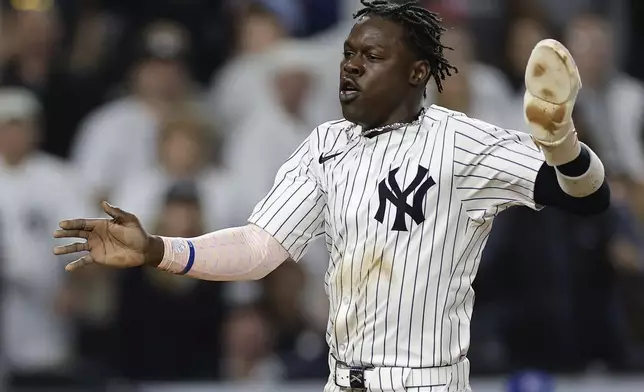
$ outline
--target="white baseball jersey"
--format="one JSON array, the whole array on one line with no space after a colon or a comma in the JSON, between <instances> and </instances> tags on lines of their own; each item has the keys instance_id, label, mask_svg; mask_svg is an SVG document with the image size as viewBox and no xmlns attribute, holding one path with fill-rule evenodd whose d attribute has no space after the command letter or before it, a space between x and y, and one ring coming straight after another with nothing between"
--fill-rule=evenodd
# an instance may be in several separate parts
<instances>
[{"instance_id":1,"label":"white baseball jersey","mask_svg":"<svg viewBox=\"0 0 644 392\"><path fill-rule=\"evenodd\" d=\"M330 255L325 284L330 303L327 339L332 357L354 366L421 368L455 364L466 357L470 341L470 323L474 299L472 285L493 219L500 211L514 205L538 208L533 199L535 178L544 161L542 154L527 134L500 128L432 104L417 121L363 134L360 127L343 120L321 124L300 146L279 171L273 189L256 207L249 220L274 236L296 261L300 259L312 239L324 235ZM467 389L468 375L462 374L457 382ZM326 390L335 390L331 380Z\"/></svg>"}]
</instances>

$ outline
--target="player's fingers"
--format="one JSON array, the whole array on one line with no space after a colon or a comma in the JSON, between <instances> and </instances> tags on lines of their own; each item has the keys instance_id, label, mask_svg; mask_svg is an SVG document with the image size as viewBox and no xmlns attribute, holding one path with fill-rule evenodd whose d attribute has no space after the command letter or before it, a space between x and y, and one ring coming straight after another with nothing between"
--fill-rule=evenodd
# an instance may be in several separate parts
<instances>
[{"instance_id":1,"label":"player's fingers","mask_svg":"<svg viewBox=\"0 0 644 392\"><path fill-rule=\"evenodd\" d=\"M54 255L62 255L86 251L89 251L89 244L85 242L85 243L78 242L68 245L54 247Z\"/></svg>"},{"instance_id":2,"label":"player's fingers","mask_svg":"<svg viewBox=\"0 0 644 392\"><path fill-rule=\"evenodd\" d=\"M87 265L92 264L95 262L91 255L86 255L70 263L65 267L66 271L70 272L78 269L82 267Z\"/></svg>"},{"instance_id":3,"label":"player's fingers","mask_svg":"<svg viewBox=\"0 0 644 392\"><path fill-rule=\"evenodd\" d=\"M88 239L90 234L90 232L89 231L81 230L65 230L59 229L54 232L53 235L54 238L81 238Z\"/></svg>"},{"instance_id":4,"label":"player's fingers","mask_svg":"<svg viewBox=\"0 0 644 392\"><path fill-rule=\"evenodd\" d=\"M119 219L124 222L126 222L130 219L131 215L131 214L121 209L110 204L106 201L103 201L102 204L103 210L110 216L115 219Z\"/></svg>"},{"instance_id":5,"label":"player's fingers","mask_svg":"<svg viewBox=\"0 0 644 392\"><path fill-rule=\"evenodd\" d=\"M100 219L72 219L70 220L64 220L59 223L59 227L64 230L78 230L89 231L93 230L96 224L104 220Z\"/></svg>"}]
</instances>

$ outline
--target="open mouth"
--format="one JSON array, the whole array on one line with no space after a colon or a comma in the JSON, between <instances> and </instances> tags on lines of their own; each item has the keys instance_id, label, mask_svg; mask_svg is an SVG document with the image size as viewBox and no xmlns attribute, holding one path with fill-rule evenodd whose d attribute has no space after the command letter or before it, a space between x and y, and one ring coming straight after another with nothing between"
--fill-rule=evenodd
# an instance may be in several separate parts
<instances>
[{"instance_id":1,"label":"open mouth","mask_svg":"<svg viewBox=\"0 0 644 392\"><path fill-rule=\"evenodd\" d=\"M360 94L360 90L356 83L351 79L345 77L341 79L340 86L340 101L343 103L347 103L352 101L356 99Z\"/></svg>"}]
</instances>

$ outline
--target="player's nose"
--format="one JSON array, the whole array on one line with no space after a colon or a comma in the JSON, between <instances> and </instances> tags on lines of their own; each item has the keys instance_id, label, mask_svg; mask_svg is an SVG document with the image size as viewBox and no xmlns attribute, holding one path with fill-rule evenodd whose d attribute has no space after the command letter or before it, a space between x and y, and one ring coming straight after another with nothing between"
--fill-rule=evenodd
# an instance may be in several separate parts
<instances>
[{"instance_id":1,"label":"player's nose","mask_svg":"<svg viewBox=\"0 0 644 392\"><path fill-rule=\"evenodd\" d=\"M356 56L351 59L345 62L343 66L343 74L354 76L361 76L364 71L364 67L362 63L357 56Z\"/></svg>"}]
</instances>

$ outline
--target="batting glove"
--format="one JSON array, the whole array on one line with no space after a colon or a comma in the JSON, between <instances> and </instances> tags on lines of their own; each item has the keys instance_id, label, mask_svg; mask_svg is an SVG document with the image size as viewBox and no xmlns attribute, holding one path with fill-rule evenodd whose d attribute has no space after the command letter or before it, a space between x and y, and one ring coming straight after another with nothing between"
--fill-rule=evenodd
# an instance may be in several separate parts
<instances>
[{"instance_id":1,"label":"batting glove","mask_svg":"<svg viewBox=\"0 0 644 392\"><path fill-rule=\"evenodd\" d=\"M581 149L572 119L573 108L579 91L582 85L577 67L569 51L558 41L551 39L546 39L539 42L533 50L527 64L525 76L526 91L524 97L524 116L530 127L533 140L542 150L547 164L551 166L558 166L574 160L579 154Z\"/></svg>"}]
</instances>

